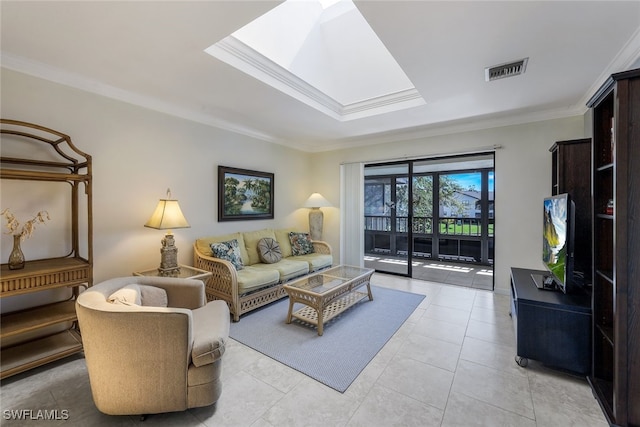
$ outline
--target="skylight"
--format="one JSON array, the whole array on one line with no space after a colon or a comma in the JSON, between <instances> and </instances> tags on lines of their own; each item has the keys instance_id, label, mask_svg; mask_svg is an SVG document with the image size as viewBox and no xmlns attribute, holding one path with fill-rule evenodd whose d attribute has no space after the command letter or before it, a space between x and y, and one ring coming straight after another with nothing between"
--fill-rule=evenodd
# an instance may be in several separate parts
<instances>
[{"instance_id":1,"label":"skylight","mask_svg":"<svg viewBox=\"0 0 640 427\"><path fill-rule=\"evenodd\" d=\"M325 9L326 9L337 3L341 1L342 0L319 0L319 2L324 10Z\"/></svg>"},{"instance_id":2,"label":"skylight","mask_svg":"<svg viewBox=\"0 0 640 427\"><path fill-rule=\"evenodd\" d=\"M385 47L351 0L288 0L252 22L205 50L209 54L314 108L340 121L345 121L422 105L424 101L402 69Z\"/></svg>"}]
</instances>

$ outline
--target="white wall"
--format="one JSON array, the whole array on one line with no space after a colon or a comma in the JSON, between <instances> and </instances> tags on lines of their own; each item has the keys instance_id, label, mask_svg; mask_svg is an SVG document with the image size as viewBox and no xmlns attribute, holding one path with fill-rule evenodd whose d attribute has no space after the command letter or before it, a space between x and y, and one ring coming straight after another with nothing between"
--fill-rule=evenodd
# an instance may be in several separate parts
<instances>
[{"instance_id":1,"label":"white wall","mask_svg":"<svg viewBox=\"0 0 640 427\"><path fill-rule=\"evenodd\" d=\"M340 162L349 162L392 159L408 157L424 157L459 151L468 152L480 147L485 147L497 144L504 147L495 151L496 220L495 255L495 268L494 272L496 292L508 293L511 267L542 269L541 255L542 199L551 194L551 155L549 149L555 141L580 138L584 137L584 117L576 117L425 138L417 140L388 143L362 148L343 150L314 154L313 174L316 178L315 191L319 191L337 207L340 201ZM339 208L322 208L325 213L325 239L334 247L335 257L339 260Z\"/></svg>"},{"instance_id":2,"label":"white wall","mask_svg":"<svg viewBox=\"0 0 640 427\"><path fill-rule=\"evenodd\" d=\"M160 242L165 232L143 227L160 198L165 198L167 187L171 188L173 198L177 198L191 228L174 230L180 263L192 265L192 244L196 238L240 230L252 230L270 227L298 227L302 230L308 229L307 210L300 208L311 193L310 154L177 118L3 69L1 79L2 117L31 122L68 134L79 149L93 157L94 267L94 282L144 269L156 268L160 261ZM217 165L229 166L275 173L275 219L271 220L217 222ZM37 203L16 196L10 199L12 182L2 180L2 206L19 210L21 204L32 204L40 209L51 209L47 202ZM36 242L56 227L56 221L67 220L52 212L52 219L47 225L37 229L33 238L23 242L23 251L27 259L37 253ZM6 263L11 247L11 236L2 233L2 262Z\"/></svg>"},{"instance_id":3,"label":"white wall","mask_svg":"<svg viewBox=\"0 0 640 427\"><path fill-rule=\"evenodd\" d=\"M180 263L191 264L193 241L198 237L231 231L286 226L307 227L307 210L299 208L311 192L320 192L336 207L323 209L325 216L325 238L334 248L334 259L339 259L340 201L340 163L405 157L419 157L458 151L471 151L475 148L498 144L504 147L496 151L496 233L495 282L497 291L507 293L510 266L541 268L541 200L551 192L551 156L548 149L555 141L585 137L585 117L576 117L405 141L313 154L305 153L162 114L2 69L2 117L34 122L69 134L77 146L94 157L94 277L96 281L142 269L155 267L159 262L159 247L163 232L142 227L169 186L179 202L192 228L175 231ZM275 220L217 223L217 168L219 164L275 173ZM9 236L2 235L2 262L10 252ZM27 241L23 248L28 258L29 250Z\"/></svg>"}]
</instances>

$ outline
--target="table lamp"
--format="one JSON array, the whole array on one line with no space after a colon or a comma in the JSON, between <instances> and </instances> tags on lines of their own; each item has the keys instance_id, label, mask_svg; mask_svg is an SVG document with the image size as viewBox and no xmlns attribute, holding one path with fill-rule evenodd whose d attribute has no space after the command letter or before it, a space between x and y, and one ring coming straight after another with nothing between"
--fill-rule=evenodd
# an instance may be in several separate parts
<instances>
[{"instance_id":1,"label":"table lamp","mask_svg":"<svg viewBox=\"0 0 640 427\"><path fill-rule=\"evenodd\" d=\"M171 230L179 228L189 228L190 226L184 216L180 208L177 200L171 199L171 194L170 189L167 189L167 199L161 199L151 217L144 226L147 227L162 230L168 230L165 236L161 241L162 245L161 250L161 263L158 269L160 276L174 276L178 274L180 270L177 260L177 254L178 250L175 244L174 237Z\"/></svg>"},{"instance_id":2,"label":"table lamp","mask_svg":"<svg viewBox=\"0 0 640 427\"><path fill-rule=\"evenodd\" d=\"M303 207L311 209L309 213L309 222L310 236L312 240L321 240L323 229L323 214L320 208L323 207L332 207L331 203L320 194L318 193L313 193L306 201Z\"/></svg>"}]
</instances>

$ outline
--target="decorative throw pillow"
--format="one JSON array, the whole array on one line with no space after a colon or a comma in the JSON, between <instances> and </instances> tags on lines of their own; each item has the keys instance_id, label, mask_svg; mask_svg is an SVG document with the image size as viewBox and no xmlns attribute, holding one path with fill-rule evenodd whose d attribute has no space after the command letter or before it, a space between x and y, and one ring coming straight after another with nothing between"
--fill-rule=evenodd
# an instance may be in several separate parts
<instances>
[{"instance_id":1,"label":"decorative throw pillow","mask_svg":"<svg viewBox=\"0 0 640 427\"><path fill-rule=\"evenodd\" d=\"M141 295L141 306L168 307L168 298L165 289L159 287L148 285L138 285Z\"/></svg>"},{"instance_id":2,"label":"decorative throw pillow","mask_svg":"<svg viewBox=\"0 0 640 427\"><path fill-rule=\"evenodd\" d=\"M292 248L292 255L295 256L309 254L314 252L313 245L309 234L305 233L294 232L290 232L289 236Z\"/></svg>"},{"instance_id":3,"label":"decorative throw pillow","mask_svg":"<svg viewBox=\"0 0 640 427\"><path fill-rule=\"evenodd\" d=\"M244 267L239 246L237 240L233 238L233 240L211 244L211 248L213 256L217 258L226 260L232 263L237 270L241 270Z\"/></svg>"},{"instance_id":4,"label":"decorative throw pillow","mask_svg":"<svg viewBox=\"0 0 640 427\"><path fill-rule=\"evenodd\" d=\"M270 264L278 262L282 259L282 252L280 246L276 240L272 238L261 238L258 243L258 251L260 258L263 263Z\"/></svg>"},{"instance_id":5,"label":"decorative throw pillow","mask_svg":"<svg viewBox=\"0 0 640 427\"><path fill-rule=\"evenodd\" d=\"M115 304L128 305L141 305L141 294L139 286L136 284L130 284L118 290L110 295L107 300L111 303Z\"/></svg>"}]
</instances>

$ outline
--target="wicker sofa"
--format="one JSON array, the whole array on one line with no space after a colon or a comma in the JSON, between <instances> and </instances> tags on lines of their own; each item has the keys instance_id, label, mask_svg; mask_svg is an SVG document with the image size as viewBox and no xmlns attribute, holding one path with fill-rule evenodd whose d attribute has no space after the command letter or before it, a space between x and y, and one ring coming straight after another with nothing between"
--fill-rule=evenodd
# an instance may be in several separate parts
<instances>
[{"instance_id":1,"label":"wicker sofa","mask_svg":"<svg viewBox=\"0 0 640 427\"><path fill-rule=\"evenodd\" d=\"M312 241L313 252L301 255L294 255L294 248L291 244L291 233L298 233L293 229L264 229L258 231L240 232L219 236L198 238L194 244L194 266L211 272L212 276L206 283L206 292L207 300L223 300L227 302L234 322L239 321L241 315L286 296L282 285L291 279L299 278L331 266L333 261L330 244L319 241ZM233 242L235 239L239 248L241 264L239 269L229 260L214 256L211 244ZM278 243L282 256L280 261L269 263L264 263L257 245L264 239L273 239Z\"/></svg>"}]
</instances>

